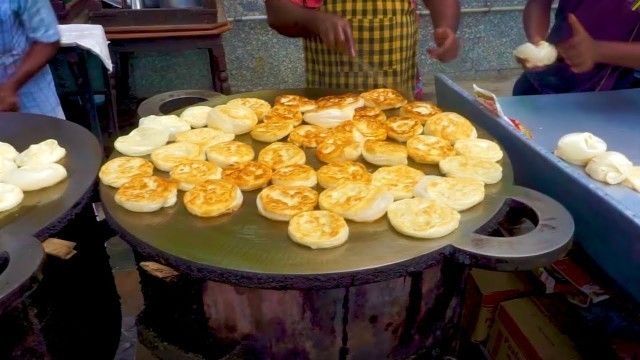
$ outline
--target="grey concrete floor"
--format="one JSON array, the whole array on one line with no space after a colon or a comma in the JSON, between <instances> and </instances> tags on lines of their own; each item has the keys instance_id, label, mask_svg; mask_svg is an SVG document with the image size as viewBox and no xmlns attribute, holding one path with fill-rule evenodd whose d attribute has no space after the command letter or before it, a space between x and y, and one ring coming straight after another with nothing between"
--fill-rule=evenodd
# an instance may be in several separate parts
<instances>
[{"instance_id":1,"label":"grey concrete floor","mask_svg":"<svg viewBox=\"0 0 640 360\"><path fill-rule=\"evenodd\" d=\"M144 304L139 283L139 277L131 249L121 238L115 237L107 242L107 248L118 292L120 296L123 320L122 325L122 334L118 351L116 355L116 360L130 360L134 359L145 360L154 360L158 358L149 350L138 343L135 321L137 315L143 308ZM474 84L480 87L493 92L499 97L504 96L510 96L512 87L518 76L509 76L488 80L475 81L471 80L457 82L461 87L471 92ZM433 85L426 84L424 92L434 92Z\"/></svg>"}]
</instances>

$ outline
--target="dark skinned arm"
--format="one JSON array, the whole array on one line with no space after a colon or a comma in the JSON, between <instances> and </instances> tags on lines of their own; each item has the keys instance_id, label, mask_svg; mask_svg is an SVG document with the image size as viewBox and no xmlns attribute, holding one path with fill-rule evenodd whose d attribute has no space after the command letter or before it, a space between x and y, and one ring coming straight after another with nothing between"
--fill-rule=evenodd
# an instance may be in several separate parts
<instances>
[{"instance_id":1,"label":"dark skinned arm","mask_svg":"<svg viewBox=\"0 0 640 360\"><path fill-rule=\"evenodd\" d=\"M525 33L529 42L533 44L536 44L546 39L550 28L550 22L551 8L553 0L529 0L526 5L523 15L523 22Z\"/></svg>"},{"instance_id":2,"label":"dark skinned arm","mask_svg":"<svg viewBox=\"0 0 640 360\"><path fill-rule=\"evenodd\" d=\"M266 0L266 8L268 23L270 27L282 35L289 37L306 37L319 36L327 47L354 56L356 55L353 40L351 28L348 22L343 18L337 15L325 13L318 10L309 9L301 7L287 0Z\"/></svg>"},{"instance_id":3,"label":"dark skinned arm","mask_svg":"<svg viewBox=\"0 0 640 360\"><path fill-rule=\"evenodd\" d=\"M10 86L17 90L19 89L44 67L53 56L55 56L60 44L57 42L55 43L33 43L25 55L22 61L16 70L16 72L9 78L5 84Z\"/></svg>"},{"instance_id":4,"label":"dark skinned arm","mask_svg":"<svg viewBox=\"0 0 640 360\"><path fill-rule=\"evenodd\" d=\"M424 0L425 6L429 9L434 29L434 40L437 47L434 49L428 49L428 53L431 57L443 62L447 62L455 59L458 55L460 46L456 34L460 16L460 5L458 0Z\"/></svg>"},{"instance_id":5,"label":"dark skinned arm","mask_svg":"<svg viewBox=\"0 0 640 360\"><path fill-rule=\"evenodd\" d=\"M0 84L0 111L19 111L19 102L17 94L21 87L26 83L43 68L47 63L56 53L59 46L59 42L51 43L40 43L36 42L31 45L16 70L4 83Z\"/></svg>"}]
</instances>

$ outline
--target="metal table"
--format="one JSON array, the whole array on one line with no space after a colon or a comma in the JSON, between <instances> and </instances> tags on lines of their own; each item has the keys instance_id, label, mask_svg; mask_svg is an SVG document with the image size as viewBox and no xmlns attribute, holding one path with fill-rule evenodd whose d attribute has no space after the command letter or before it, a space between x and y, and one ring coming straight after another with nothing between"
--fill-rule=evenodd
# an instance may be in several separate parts
<instances>
[{"instance_id":1,"label":"metal table","mask_svg":"<svg viewBox=\"0 0 640 360\"><path fill-rule=\"evenodd\" d=\"M560 137L570 132L590 132L606 141L609 150L623 152L634 164L640 164L640 146L638 142L640 135L640 90L628 90L607 92L502 98L500 104L507 115L519 120L533 132L534 140L519 139L524 150L514 160L517 183L543 192L562 202L571 212L577 223L576 239L595 261L624 288L628 290L636 299L640 300L640 194L622 185L607 185L591 179L584 171L583 167L569 164L554 156L553 152ZM518 161L527 161L527 166L518 166Z\"/></svg>"},{"instance_id":2,"label":"metal table","mask_svg":"<svg viewBox=\"0 0 640 360\"><path fill-rule=\"evenodd\" d=\"M294 243L287 238L287 223L268 220L257 213L255 202L258 191L244 192L244 205L237 213L213 219L198 218L187 213L183 206L181 193L175 207L148 214L132 213L118 206L114 200L115 189L101 185L100 191L107 219L133 247L139 260L152 260L171 266L190 279L198 279L189 288L159 293L157 281L142 279L143 293L148 294L167 294L163 296L145 296L145 319L153 319L154 327L169 314L179 314L165 324L164 338L181 339L202 339L207 332L217 344L245 346L265 358L286 359L302 353L311 358L377 358L384 354L393 358L403 358L453 339L467 264L502 270L528 269L548 264L563 255L570 246L573 233L573 219L559 203L540 193L513 185L510 157L506 155L502 162L504 177L500 183L488 187L485 201L462 214L461 226L457 231L441 239L421 240L403 236L393 230L385 217L373 223L350 223L350 240L341 247L325 250L312 250ZM526 235L508 238L498 238L487 235L503 217L514 200L532 208L537 228ZM276 96L283 94L298 94L313 98L341 92L327 89L287 89L248 93L214 99L202 104L214 106L239 97L259 97L272 103ZM244 135L237 138L253 145L257 152L266 145ZM437 166L409 163L430 174L439 174ZM319 166L312 149L307 151L307 160L315 169ZM446 106L450 110L458 111L458 106ZM175 325L186 321L191 327ZM481 137L489 136L479 127ZM366 164L370 172L376 167ZM182 310L176 304L187 304ZM206 324L198 328L192 324ZM212 352L205 357L216 357Z\"/></svg>"}]
</instances>

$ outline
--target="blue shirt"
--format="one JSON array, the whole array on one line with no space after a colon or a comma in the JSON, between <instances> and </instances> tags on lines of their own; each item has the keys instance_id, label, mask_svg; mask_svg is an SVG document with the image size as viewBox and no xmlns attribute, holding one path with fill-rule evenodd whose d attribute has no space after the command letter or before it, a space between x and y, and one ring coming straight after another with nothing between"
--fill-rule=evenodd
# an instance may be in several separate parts
<instances>
[{"instance_id":1,"label":"blue shirt","mask_svg":"<svg viewBox=\"0 0 640 360\"><path fill-rule=\"evenodd\" d=\"M60 35L58 31L56 17L49 0L0 0L0 85L13 75L33 42L52 43L60 41ZM64 116L49 67L45 67L33 77L18 92L21 112L40 114L63 118Z\"/></svg>"}]
</instances>

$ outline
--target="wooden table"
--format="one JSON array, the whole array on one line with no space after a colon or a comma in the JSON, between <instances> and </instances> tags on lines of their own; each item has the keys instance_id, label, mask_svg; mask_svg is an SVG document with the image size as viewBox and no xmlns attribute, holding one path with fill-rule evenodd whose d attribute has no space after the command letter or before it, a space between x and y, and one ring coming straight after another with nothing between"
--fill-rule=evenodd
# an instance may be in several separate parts
<instances>
[{"instance_id":1,"label":"wooden table","mask_svg":"<svg viewBox=\"0 0 640 360\"><path fill-rule=\"evenodd\" d=\"M221 35L232 28L232 24L228 21L222 0L216 0L218 15L218 23L207 30L188 31L173 29L169 27L160 28L156 31L134 32L125 33L121 32L110 32L106 29L107 38L110 42L110 48L115 65L114 79L118 85L118 101L120 105L130 97L129 75L129 66L131 54L142 52L179 52L197 49L206 49L208 52L213 91L229 95L231 91L227 70L226 59Z\"/></svg>"}]
</instances>

